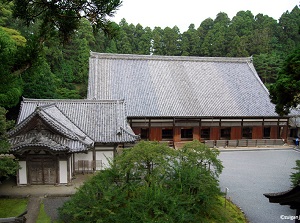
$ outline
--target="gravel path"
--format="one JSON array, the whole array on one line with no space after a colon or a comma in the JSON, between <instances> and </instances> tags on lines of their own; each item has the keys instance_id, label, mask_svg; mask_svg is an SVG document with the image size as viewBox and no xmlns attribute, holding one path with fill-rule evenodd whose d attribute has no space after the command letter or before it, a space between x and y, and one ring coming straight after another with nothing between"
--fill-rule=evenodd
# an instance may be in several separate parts
<instances>
[{"instance_id":1,"label":"gravel path","mask_svg":"<svg viewBox=\"0 0 300 223\"><path fill-rule=\"evenodd\" d=\"M63 205L64 203L65 202L71 198L69 197L46 197L48 198L44 198L43 200L45 212L49 215L52 221L54 221L58 219L58 213L57 209Z\"/></svg>"},{"instance_id":2,"label":"gravel path","mask_svg":"<svg viewBox=\"0 0 300 223\"><path fill-rule=\"evenodd\" d=\"M41 201L42 200L38 197L30 197L28 203L27 207L27 211L28 211L26 215L25 214L26 219L26 223L36 223L37 218L39 213Z\"/></svg>"},{"instance_id":3,"label":"gravel path","mask_svg":"<svg viewBox=\"0 0 300 223\"><path fill-rule=\"evenodd\" d=\"M290 220L282 220L280 216L295 216L295 210L291 210L288 206L282 206L278 204L269 203L269 200L262 194L267 193L280 192L288 190L291 186L290 179L290 175L294 166L295 168L295 160L300 159L300 153L293 150L269 150L267 151L245 151L221 152L220 157L219 158L223 161L224 169L220 177L220 182L221 190L224 191L226 187L229 188L228 197L243 210L251 223L277 223L294 222Z\"/></svg>"}]
</instances>

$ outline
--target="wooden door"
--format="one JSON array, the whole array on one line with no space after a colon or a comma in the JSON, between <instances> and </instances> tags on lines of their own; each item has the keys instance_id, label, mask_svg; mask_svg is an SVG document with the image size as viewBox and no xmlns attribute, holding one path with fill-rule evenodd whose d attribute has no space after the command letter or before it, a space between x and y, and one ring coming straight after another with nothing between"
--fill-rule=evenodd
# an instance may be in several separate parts
<instances>
[{"instance_id":1,"label":"wooden door","mask_svg":"<svg viewBox=\"0 0 300 223\"><path fill-rule=\"evenodd\" d=\"M56 157L47 156L43 157L39 156L40 157L32 157L29 162L29 182L34 185L52 185L56 184L56 174L57 168L56 170L57 162L55 158Z\"/></svg>"}]
</instances>

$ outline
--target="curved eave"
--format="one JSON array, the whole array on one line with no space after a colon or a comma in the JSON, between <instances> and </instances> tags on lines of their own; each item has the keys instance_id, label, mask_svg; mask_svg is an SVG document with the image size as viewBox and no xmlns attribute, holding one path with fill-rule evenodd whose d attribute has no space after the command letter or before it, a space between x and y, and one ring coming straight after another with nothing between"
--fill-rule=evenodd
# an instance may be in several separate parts
<instances>
[{"instance_id":1,"label":"curved eave","mask_svg":"<svg viewBox=\"0 0 300 223\"><path fill-rule=\"evenodd\" d=\"M44 144L40 143L33 143L31 144L25 144L17 145L11 148L11 152L14 153L19 153L17 152L24 150L22 151L31 150L29 149L34 147L39 148L45 148L51 151L56 152L74 153L75 152L84 152L88 151L91 147L87 147L72 149L66 146L65 147L49 145Z\"/></svg>"}]
</instances>

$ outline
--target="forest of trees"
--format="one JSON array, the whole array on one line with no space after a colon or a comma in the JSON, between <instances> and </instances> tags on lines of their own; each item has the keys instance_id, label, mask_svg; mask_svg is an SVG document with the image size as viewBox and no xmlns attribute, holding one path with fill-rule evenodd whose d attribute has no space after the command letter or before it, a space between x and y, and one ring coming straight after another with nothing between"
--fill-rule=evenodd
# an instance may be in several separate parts
<instances>
[{"instance_id":1,"label":"forest of trees","mask_svg":"<svg viewBox=\"0 0 300 223\"><path fill-rule=\"evenodd\" d=\"M154 28L144 27L140 24L128 24L124 18L119 24L111 23L108 28L109 32L101 30L95 30L87 19L82 18L78 27L74 33L63 41L58 30L51 30L51 34L41 42L37 37L36 33L40 32L41 21L32 22L28 26L24 26L20 19L13 17L13 1L0 0L0 59L1 63L0 74L1 78L0 89L0 106L10 110L16 108L22 96L29 98L85 98L86 94L88 77L88 61L90 51L110 53L158 55L223 57L246 57L253 56L254 64L260 77L267 87L275 81L281 65L288 54L300 46L299 26L300 22L300 8L296 5L293 10L284 12L278 21L266 15L261 14L253 15L251 11L240 11L231 20L224 11L216 15L214 19L208 18L201 22L198 28L192 23L186 31L181 33L178 27Z\"/></svg>"}]
</instances>

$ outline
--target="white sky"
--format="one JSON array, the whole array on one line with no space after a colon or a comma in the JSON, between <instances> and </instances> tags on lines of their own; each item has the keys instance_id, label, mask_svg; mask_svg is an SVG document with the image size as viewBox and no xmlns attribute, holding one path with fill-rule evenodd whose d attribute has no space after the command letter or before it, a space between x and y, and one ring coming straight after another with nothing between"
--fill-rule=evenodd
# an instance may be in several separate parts
<instances>
[{"instance_id":1,"label":"white sky","mask_svg":"<svg viewBox=\"0 0 300 223\"><path fill-rule=\"evenodd\" d=\"M156 25L162 28L168 27L173 28L176 24L182 32L186 31L191 23L194 23L196 28L198 28L201 22L207 18L215 19L216 15L220 12L226 12L230 19L239 11L244 10L244 11L249 10L255 15L259 13L272 17L275 19L279 19L282 14L287 11L291 11L296 5L299 5L299 0L204 0L128 0L123 0L123 3L115 15L111 20L119 23L122 18L126 19L127 23L137 25L139 22L144 28L148 26L153 29Z\"/></svg>"}]
</instances>

